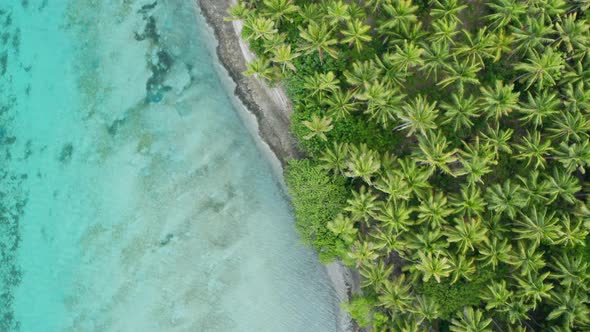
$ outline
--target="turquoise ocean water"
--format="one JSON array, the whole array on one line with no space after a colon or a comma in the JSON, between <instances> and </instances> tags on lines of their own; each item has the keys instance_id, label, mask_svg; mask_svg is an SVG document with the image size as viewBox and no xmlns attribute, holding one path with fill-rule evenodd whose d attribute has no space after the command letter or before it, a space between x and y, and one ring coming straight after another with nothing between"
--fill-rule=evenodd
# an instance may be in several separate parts
<instances>
[{"instance_id":1,"label":"turquoise ocean water","mask_svg":"<svg viewBox=\"0 0 590 332\"><path fill-rule=\"evenodd\" d=\"M298 242L289 208L277 180L272 175L271 166L240 119L234 102L218 73L219 65L211 50L212 37L191 0L1 0L0 5L0 195L0 331L336 331L338 302L327 275L313 253Z\"/></svg>"}]
</instances>

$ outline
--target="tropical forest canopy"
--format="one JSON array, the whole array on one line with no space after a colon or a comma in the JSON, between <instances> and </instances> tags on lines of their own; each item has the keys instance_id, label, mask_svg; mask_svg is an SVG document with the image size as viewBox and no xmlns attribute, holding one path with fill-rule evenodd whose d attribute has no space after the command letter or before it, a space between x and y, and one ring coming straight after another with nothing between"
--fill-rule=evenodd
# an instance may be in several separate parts
<instances>
[{"instance_id":1,"label":"tropical forest canopy","mask_svg":"<svg viewBox=\"0 0 590 332\"><path fill-rule=\"evenodd\" d=\"M273 83L283 83L293 104L292 129L309 158L291 162L287 175L300 234L327 261L337 258L362 273L362 293L345 305L359 325L383 331L590 331L588 234L590 223L588 198L590 155L590 0L415 0L324 1L254 0L240 2L229 10L232 17L244 21L243 37L258 56L245 72Z\"/></svg>"}]
</instances>

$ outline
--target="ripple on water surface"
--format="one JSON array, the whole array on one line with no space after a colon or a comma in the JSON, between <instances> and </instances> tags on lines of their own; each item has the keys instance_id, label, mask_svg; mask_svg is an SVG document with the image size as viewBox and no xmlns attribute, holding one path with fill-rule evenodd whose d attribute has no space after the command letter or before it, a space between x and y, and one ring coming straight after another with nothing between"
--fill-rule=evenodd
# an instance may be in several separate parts
<instances>
[{"instance_id":1,"label":"ripple on water surface","mask_svg":"<svg viewBox=\"0 0 590 332\"><path fill-rule=\"evenodd\" d=\"M288 205L254 141L242 124L218 76L203 19L197 15L192 1L9 0L0 2L0 183L0 241L1 331L331 331L335 330L338 302L322 266L311 251L301 246L294 231Z\"/></svg>"}]
</instances>

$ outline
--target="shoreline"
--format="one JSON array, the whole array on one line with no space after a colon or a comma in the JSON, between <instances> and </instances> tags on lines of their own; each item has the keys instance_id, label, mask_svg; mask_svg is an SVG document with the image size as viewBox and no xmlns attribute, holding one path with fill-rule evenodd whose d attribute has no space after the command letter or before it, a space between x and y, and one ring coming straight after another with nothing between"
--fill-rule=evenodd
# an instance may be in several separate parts
<instances>
[{"instance_id":1,"label":"shoreline","mask_svg":"<svg viewBox=\"0 0 590 332\"><path fill-rule=\"evenodd\" d=\"M232 0L196 0L196 4L200 7L202 14L205 18L208 25L212 28L218 43L216 50L219 60L237 86L234 93L247 109L255 115L259 126L259 135L270 147L272 151L277 157L283 167L287 164L288 160L302 158L303 154L298 148L297 140L290 130L290 118L291 110L285 95L280 88L270 88L254 77L246 77L242 73L247 70L246 61L253 56L236 32L242 26L223 20L227 15L227 10L233 2Z\"/></svg>"},{"instance_id":2,"label":"shoreline","mask_svg":"<svg viewBox=\"0 0 590 332\"><path fill-rule=\"evenodd\" d=\"M297 139L290 131L290 116L293 110L282 87L272 88L254 77L247 77L242 74L246 69L246 62L252 59L254 55L240 37L242 23L237 21L225 21L227 10L237 0L196 0L196 4L199 8L207 23L213 31L217 42L216 52L220 62L236 85L234 93L243 104L247 110L253 114L257 123L258 134L264 143L268 144L271 151L280 162L282 172L290 159L301 159L305 155L299 150ZM360 285L358 273L347 268L339 260L324 265L338 299L342 303L349 301L353 295L360 292ZM344 309L340 308L338 330L349 332L360 330Z\"/></svg>"}]
</instances>

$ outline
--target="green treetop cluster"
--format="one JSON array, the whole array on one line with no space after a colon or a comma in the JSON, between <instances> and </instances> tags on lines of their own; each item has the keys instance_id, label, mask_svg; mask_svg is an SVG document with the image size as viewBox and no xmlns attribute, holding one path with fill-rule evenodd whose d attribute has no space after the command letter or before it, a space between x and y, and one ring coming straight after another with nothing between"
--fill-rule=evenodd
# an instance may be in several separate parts
<instances>
[{"instance_id":1,"label":"green treetop cluster","mask_svg":"<svg viewBox=\"0 0 590 332\"><path fill-rule=\"evenodd\" d=\"M240 2L230 10L231 17L244 21L243 37L259 57L248 65L247 73L272 82L283 82L294 105L292 128L310 160L292 162L287 174L301 234L326 259L338 258L361 272L363 293L345 305L359 324L380 331L590 331L588 248L590 209L587 201L590 158L590 0L416 0L324 1L254 0Z\"/></svg>"}]
</instances>

